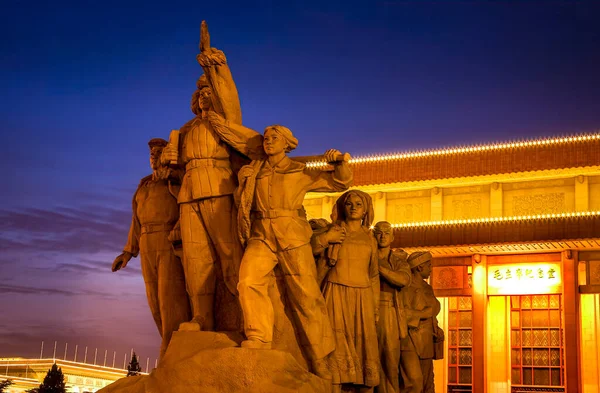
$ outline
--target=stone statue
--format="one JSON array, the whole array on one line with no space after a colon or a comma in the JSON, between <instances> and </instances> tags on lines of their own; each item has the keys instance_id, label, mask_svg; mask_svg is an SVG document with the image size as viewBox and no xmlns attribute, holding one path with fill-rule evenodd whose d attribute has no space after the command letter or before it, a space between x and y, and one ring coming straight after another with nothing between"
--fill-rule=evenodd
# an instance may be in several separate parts
<instances>
[{"instance_id":1,"label":"stone statue","mask_svg":"<svg viewBox=\"0 0 600 393\"><path fill-rule=\"evenodd\" d=\"M433 360L435 356L435 341L439 341L440 337L443 337L443 332L438 326L436 317L440 310L440 303L435 296L433 289L425 280L430 276L432 268L432 256L430 252L420 251L411 254L408 258L412 273L412 280L409 286L405 287L402 292L408 327L408 335L401 340L401 362L404 379L404 388L401 392L410 393L434 393Z\"/></svg>"},{"instance_id":2,"label":"stone statue","mask_svg":"<svg viewBox=\"0 0 600 393\"><path fill-rule=\"evenodd\" d=\"M285 155L297 147L298 141L288 128L278 125L265 128L264 143L265 158L254 161L240 170L239 175L240 186L235 198L239 203L239 237L246 246L240 269L239 295L244 317L244 329L247 340L242 342L242 348L268 349L272 347L274 316L272 302L267 293L268 283L273 270L278 264L282 271L286 289L286 295L294 316L299 343L311 363L312 372L325 379L330 378L324 359L334 348L331 330L323 297L317 284L315 266L310 243L312 231L302 205L305 194L310 191L341 191L348 188L352 180L352 174L346 161L339 161L341 152L329 149L325 154L325 159L334 165L334 171L308 169L304 164L292 160Z\"/></svg>"},{"instance_id":3,"label":"stone statue","mask_svg":"<svg viewBox=\"0 0 600 393\"><path fill-rule=\"evenodd\" d=\"M380 280L379 279L377 242L369 229L374 215L371 197L360 190L352 190L345 193L336 201L332 215L333 224L326 235L315 235L311 242L315 255L321 254L326 247L329 270L325 276L322 288L329 316L334 333L336 350L328 357L328 367L333 377L333 392L349 391L368 392L379 384L379 355L376 325L378 318Z\"/></svg>"},{"instance_id":4,"label":"stone statue","mask_svg":"<svg viewBox=\"0 0 600 393\"><path fill-rule=\"evenodd\" d=\"M373 232L378 244L378 254L380 281L381 286L380 293L378 334L381 368L380 383L376 388L376 392L387 393L398 393L400 388L399 382L400 364L400 339L407 337L407 325L401 289L409 285L412 278L411 268L406 261L408 254L401 250L392 250L390 246L394 239L393 230L389 222L381 221L375 225Z\"/></svg>"},{"instance_id":5,"label":"stone statue","mask_svg":"<svg viewBox=\"0 0 600 393\"><path fill-rule=\"evenodd\" d=\"M159 160L161 153L167 142L162 139L156 138L149 141L150 153L150 162L153 173L142 179L133 197L133 215L127 242L123 252L113 261L112 272L125 268L130 258L140 255L141 265L149 306L162 339L160 350L160 358L162 358L170 341L172 334L182 322L188 321L190 317L190 307L186 291L182 264L172 248L169 236L179 217L179 209L176 197L179 190L179 180L168 167L162 166Z\"/></svg>"},{"instance_id":6,"label":"stone statue","mask_svg":"<svg viewBox=\"0 0 600 393\"><path fill-rule=\"evenodd\" d=\"M241 112L237 90L223 52L210 47L210 39L206 23L202 22L200 52L197 59L204 71L197 83L197 88L192 98L191 109L197 116L181 127L178 145L169 144L165 148L161 158L162 162L185 168L185 173L178 198L183 249L183 263L187 290L192 306L192 320L180 328L184 330L215 330L214 308L217 278L222 279L230 294L237 295L238 275L242 252L241 246L235 235L236 227L233 195L237 182L232 166L232 158L239 154L252 157L251 146L260 146L262 135L248 129L232 129L214 125L209 115L212 111L215 118L241 124Z\"/></svg>"}]
</instances>

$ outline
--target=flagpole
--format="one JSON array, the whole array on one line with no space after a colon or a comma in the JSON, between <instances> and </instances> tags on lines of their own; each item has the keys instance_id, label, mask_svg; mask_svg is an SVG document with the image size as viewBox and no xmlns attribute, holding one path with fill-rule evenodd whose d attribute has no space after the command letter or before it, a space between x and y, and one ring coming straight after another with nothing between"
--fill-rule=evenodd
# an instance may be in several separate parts
<instances>
[{"instance_id":1,"label":"flagpole","mask_svg":"<svg viewBox=\"0 0 600 393\"><path fill-rule=\"evenodd\" d=\"M104 367L106 367L107 351L107 349L105 349L104 361L103 366Z\"/></svg>"},{"instance_id":2,"label":"flagpole","mask_svg":"<svg viewBox=\"0 0 600 393\"><path fill-rule=\"evenodd\" d=\"M56 359L56 353L57 341L55 341L54 344L53 357L53 361L57 360Z\"/></svg>"},{"instance_id":3,"label":"flagpole","mask_svg":"<svg viewBox=\"0 0 600 393\"><path fill-rule=\"evenodd\" d=\"M66 360L67 352L68 343L65 343L64 359L65 360Z\"/></svg>"},{"instance_id":4,"label":"flagpole","mask_svg":"<svg viewBox=\"0 0 600 393\"><path fill-rule=\"evenodd\" d=\"M42 340L41 344L40 359L42 359L43 353L44 340L43 342Z\"/></svg>"},{"instance_id":5,"label":"flagpole","mask_svg":"<svg viewBox=\"0 0 600 393\"><path fill-rule=\"evenodd\" d=\"M77 362L77 355L78 349L78 345L77 343L75 349L74 362Z\"/></svg>"}]
</instances>

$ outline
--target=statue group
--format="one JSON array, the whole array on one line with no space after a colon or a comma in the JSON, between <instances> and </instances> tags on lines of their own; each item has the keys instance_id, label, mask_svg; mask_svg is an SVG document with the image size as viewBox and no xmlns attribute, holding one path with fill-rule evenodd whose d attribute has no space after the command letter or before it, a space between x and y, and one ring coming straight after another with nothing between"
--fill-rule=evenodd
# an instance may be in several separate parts
<instances>
[{"instance_id":1,"label":"statue group","mask_svg":"<svg viewBox=\"0 0 600 393\"><path fill-rule=\"evenodd\" d=\"M197 81L190 105L195 117L171 134L169 141L157 137L148 141L152 174L142 179L133 197L133 215L127 243L112 265L113 272L124 268L132 257L140 256L148 303L162 340L159 358L164 357L174 332L236 331L244 337L239 346L252 350L285 349L281 332L274 334L279 308L273 306L281 296L292 327L291 337L312 373L331 383L331 392L434 392L433 360L443 357L443 333L435 320L441 306L427 280L431 272L432 255L428 252L407 253L390 247L394 239L392 227L387 221L373 224L374 214L371 198L366 192L350 188L353 179L348 155L334 149L327 150L321 158L330 164L323 169L309 168L302 162L287 155L298 146L298 140L289 128L279 125L267 126L262 135L243 125L238 94L223 52L211 47L207 26L203 21L201 29L200 52L196 59L205 72ZM330 222L323 219L308 221L302 203L307 192L344 192L334 205ZM274 281L278 283L276 297L271 291Z\"/></svg>"}]
</instances>

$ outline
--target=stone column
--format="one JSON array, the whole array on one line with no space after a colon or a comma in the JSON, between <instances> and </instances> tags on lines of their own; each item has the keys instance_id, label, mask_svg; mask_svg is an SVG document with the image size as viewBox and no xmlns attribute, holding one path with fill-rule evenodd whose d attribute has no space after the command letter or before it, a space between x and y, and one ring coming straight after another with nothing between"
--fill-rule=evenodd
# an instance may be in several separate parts
<instances>
[{"instance_id":1,"label":"stone column","mask_svg":"<svg viewBox=\"0 0 600 393\"><path fill-rule=\"evenodd\" d=\"M502 184L497 182L493 182L490 188L490 217L503 217L503 193Z\"/></svg>"},{"instance_id":2,"label":"stone column","mask_svg":"<svg viewBox=\"0 0 600 393\"><path fill-rule=\"evenodd\" d=\"M438 187L434 187L431 191L431 221L439 221L443 219L443 194L442 189Z\"/></svg>"},{"instance_id":3,"label":"stone column","mask_svg":"<svg viewBox=\"0 0 600 393\"><path fill-rule=\"evenodd\" d=\"M575 207L576 211L589 211L589 185L587 176L580 175L575 178Z\"/></svg>"}]
</instances>

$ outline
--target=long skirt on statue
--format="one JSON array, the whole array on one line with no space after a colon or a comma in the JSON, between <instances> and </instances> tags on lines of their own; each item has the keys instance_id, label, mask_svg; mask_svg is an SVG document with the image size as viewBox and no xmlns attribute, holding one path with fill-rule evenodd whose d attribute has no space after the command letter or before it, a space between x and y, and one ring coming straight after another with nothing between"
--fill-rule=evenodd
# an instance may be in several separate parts
<instances>
[{"instance_id":1,"label":"long skirt on statue","mask_svg":"<svg viewBox=\"0 0 600 393\"><path fill-rule=\"evenodd\" d=\"M361 288L350 287L331 282L326 282L323 289L323 293L334 334L336 349L328 358L328 363L333 379L333 384L352 384L368 386L375 386L379 384L379 360L378 341L376 327L373 293L371 287Z\"/></svg>"}]
</instances>

